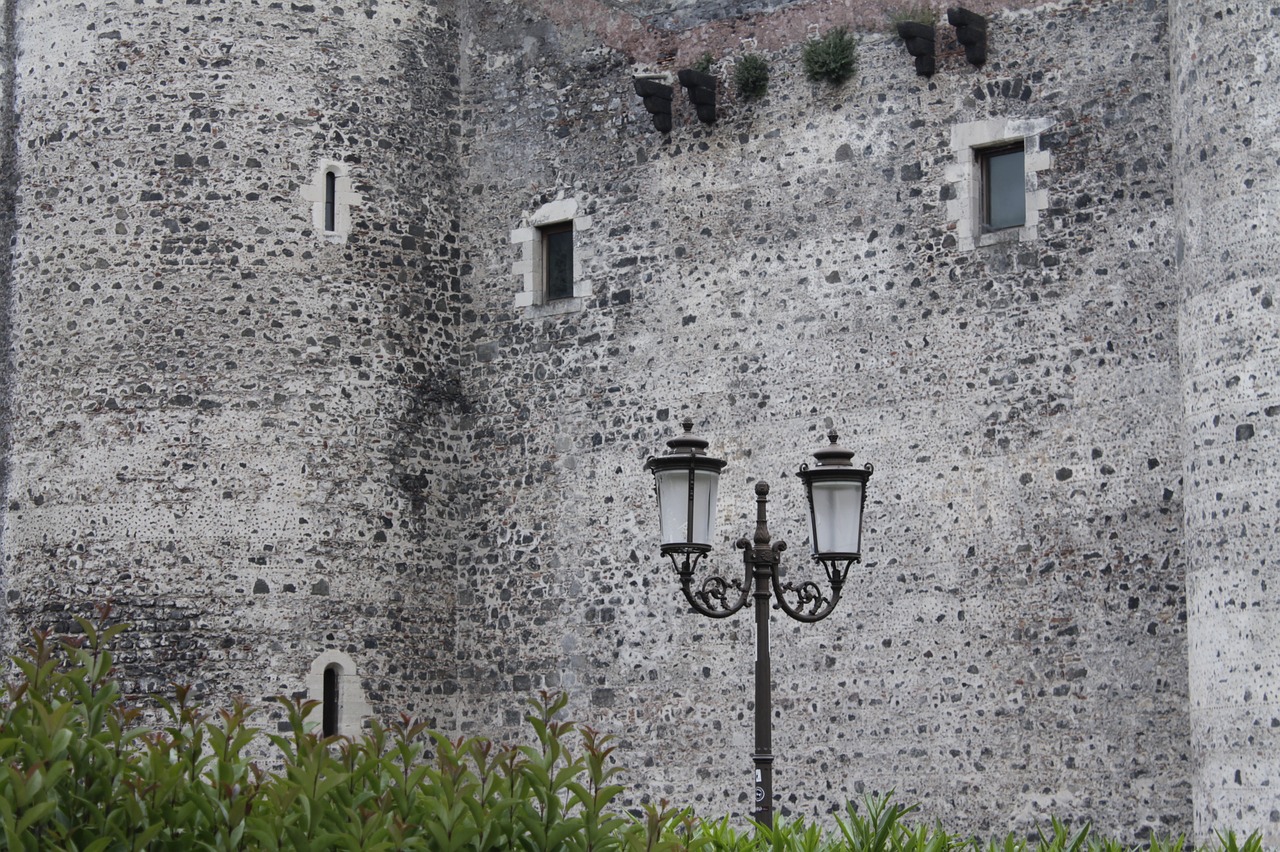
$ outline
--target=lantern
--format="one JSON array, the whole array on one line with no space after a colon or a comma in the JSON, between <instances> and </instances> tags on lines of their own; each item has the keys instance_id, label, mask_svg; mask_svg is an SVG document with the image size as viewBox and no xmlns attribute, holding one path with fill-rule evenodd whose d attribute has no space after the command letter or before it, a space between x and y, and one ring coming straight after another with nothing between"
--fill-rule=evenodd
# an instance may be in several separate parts
<instances>
[{"instance_id":1,"label":"lantern","mask_svg":"<svg viewBox=\"0 0 1280 852\"><path fill-rule=\"evenodd\" d=\"M811 537L814 559L821 561L860 562L860 544L863 508L865 503L867 483L874 469L869 463L863 468L855 468L851 461L853 452L837 445L837 433L832 431L827 434L831 445L813 453L818 463L813 467L804 464L798 474L804 483L810 509Z\"/></svg>"},{"instance_id":2,"label":"lantern","mask_svg":"<svg viewBox=\"0 0 1280 852\"><path fill-rule=\"evenodd\" d=\"M693 420L686 418L682 424L685 433L668 441L669 452L661 457L650 458L644 467L653 472L659 509L661 551L664 555L706 553L710 551L715 522L719 475L727 462L706 455L707 441L692 435Z\"/></svg>"}]
</instances>

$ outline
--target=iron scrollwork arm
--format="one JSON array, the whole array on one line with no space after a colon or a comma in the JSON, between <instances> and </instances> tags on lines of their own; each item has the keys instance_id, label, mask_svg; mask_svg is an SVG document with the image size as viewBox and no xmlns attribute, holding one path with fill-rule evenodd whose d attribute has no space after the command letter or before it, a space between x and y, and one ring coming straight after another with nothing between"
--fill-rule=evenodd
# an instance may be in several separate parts
<instances>
[{"instance_id":1,"label":"iron scrollwork arm","mask_svg":"<svg viewBox=\"0 0 1280 852\"><path fill-rule=\"evenodd\" d=\"M734 614L743 608L749 597L751 569L748 563L743 578L730 580L718 574L705 578L697 589L694 588L694 574L705 553L685 553L683 563L676 565L683 594L690 605L696 612L711 618L724 618ZM677 557L672 554L673 565Z\"/></svg>"},{"instance_id":2,"label":"iron scrollwork arm","mask_svg":"<svg viewBox=\"0 0 1280 852\"><path fill-rule=\"evenodd\" d=\"M775 570L772 575L772 583L775 599L775 607L781 609L790 617L801 622L812 623L826 618L838 604L848 572L856 559L834 561L822 560L830 590L829 594L815 581L805 581L798 584L781 580L779 571ZM790 593L795 599L795 605L789 603L787 597Z\"/></svg>"}]
</instances>

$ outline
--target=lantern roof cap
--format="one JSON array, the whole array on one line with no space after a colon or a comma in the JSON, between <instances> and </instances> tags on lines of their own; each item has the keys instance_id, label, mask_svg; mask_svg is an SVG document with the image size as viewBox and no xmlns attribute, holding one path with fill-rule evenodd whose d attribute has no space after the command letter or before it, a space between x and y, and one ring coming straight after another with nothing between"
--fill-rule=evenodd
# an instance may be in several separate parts
<instances>
[{"instance_id":1,"label":"lantern roof cap","mask_svg":"<svg viewBox=\"0 0 1280 852\"><path fill-rule=\"evenodd\" d=\"M692 434L693 422L691 418L687 417L682 421L683 433L667 441L668 452L659 457L650 457L645 464L645 469L653 471L655 475L661 470L674 470L692 467L704 471L720 471L727 465L725 461L707 455L708 441Z\"/></svg>"},{"instance_id":2,"label":"lantern roof cap","mask_svg":"<svg viewBox=\"0 0 1280 852\"><path fill-rule=\"evenodd\" d=\"M704 455L709 445L708 441L692 434L694 423L691 417L685 417L681 422L684 432L666 442L672 453L687 453L695 455Z\"/></svg>"},{"instance_id":3,"label":"lantern roof cap","mask_svg":"<svg viewBox=\"0 0 1280 852\"><path fill-rule=\"evenodd\" d=\"M820 467L851 467L854 452L837 444L838 435L834 428L827 433L830 445L818 450L813 453Z\"/></svg>"}]
</instances>

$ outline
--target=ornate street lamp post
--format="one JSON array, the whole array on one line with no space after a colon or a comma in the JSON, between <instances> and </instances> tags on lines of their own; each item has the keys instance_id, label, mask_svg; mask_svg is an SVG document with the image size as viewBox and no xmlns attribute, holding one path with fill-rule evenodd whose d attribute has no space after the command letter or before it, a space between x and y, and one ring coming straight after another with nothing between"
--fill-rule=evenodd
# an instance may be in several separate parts
<instances>
[{"instance_id":1,"label":"ornate street lamp post","mask_svg":"<svg viewBox=\"0 0 1280 852\"><path fill-rule=\"evenodd\" d=\"M830 614L838 602L850 567L860 561L860 539L867 484L873 470L871 463L856 469L851 462L852 452L838 446L835 431L828 433L831 445L815 452L816 466L802 465L798 474L805 486L809 506L813 558L825 568L827 589L810 580L797 584L782 581L779 565L785 541L771 542L766 515L768 483L756 483L757 521L753 539L740 538L735 545L743 551L744 573L740 579L711 574L695 588L694 573L712 547L719 476L727 462L706 455L708 442L693 435L691 418L681 423L685 433L668 441L669 453L648 459L644 468L653 472L658 500L662 554L669 557L678 574L684 596L695 611L711 618L725 618L743 609L749 596L754 598L756 625L755 696L755 821L772 827L771 675L769 649L769 602L801 622L818 622Z\"/></svg>"}]
</instances>

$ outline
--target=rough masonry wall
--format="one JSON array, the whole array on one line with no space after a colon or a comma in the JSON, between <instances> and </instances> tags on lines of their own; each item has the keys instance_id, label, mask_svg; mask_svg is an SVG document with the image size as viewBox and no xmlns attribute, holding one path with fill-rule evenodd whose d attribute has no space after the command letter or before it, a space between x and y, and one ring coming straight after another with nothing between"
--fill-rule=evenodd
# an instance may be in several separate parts
<instances>
[{"instance_id":1,"label":"rough masonry wall","mask_svg":"<svg viewBox=\"0 0 1280 852\"><path fill-rule=\"evenodd\" d=\"M1280 143L1275 134L1280 108L1271 79L1280 49L1280 4L1229 2L1209 5L1181 1L1171 4L1173 62L1173 155L1178 196L1177 230L1180 259L1180 327L1185 425L1186 530L1188 569L1190 692L1197 838L1210 839L1215 829L1261 830L1268 847L1280 846L1280 805L1275 788L1280 778L1280 636L1276 631L1280 562L1276 518L1280 495L1276 485L1280 454L1280 325L1276 305L1280 258L1276 212L1280 207Z\"/></svg>"},{"instance_id":2,"label":"rough masonry wall","mask_svg":"<svg viewBox=\"0 0 1280 852\"><path fill-rule=\"evenodd\" d=\"M218 702L237 692L254 701L301 690L312 661L327 648L350 655L375 710L439 716L454 688L447 550L433 543L453 525L452 475L461 454L448 425L460 404L453 334L456 321L456 27L451 16L423 3L154 3L37 1L20 5L18 16L18 232L14 255L14 440L3 546L7 612L17 628L75 629L70 617L105 601L135 627L120 658L128 688L148 692L185 679ZM348 239L323 239L303 187L315 183L323 159L336 162L354 184Z\"/></svg>"},{"instance_id":3,"label":"rough masonry wall","mask_svg":"<svg viewBox=\"0 0 1280 852\"><path fill-rule=\"evenodd\" d=\"M1092 819L1095 829L1131 837L1189 829L1179 395L1164 15L1159 4L1069 2L992 16L990 62L978 71L950 44L932 81L920 79L897 38L862 31L859 77L837 89L802 78L798 40L767 55L774 73L766 100L742 104L722 87L719 124L701 127L678 89L674 132L658 135L631 89L632 65L586 26L592 3L559 21L499 2L467 4L464 259L461 357L474 410L471 512L493 520L465 544L459 579L460 721L466 730L515 734L524 699L537 688L569 689L575 717L620 737L620 756L637 791L713 814L749 810L751 626L747 615L716 623L688 613L670 566L660 562L651 482L641 467L688 413L729 466L722 483L717 565L737 572L732 540L750 532L755 478L772 483L771 528L788 543L789 578L809 569L797 470L833 424L859 460L874 462L862 565L836 615L816 626L774 617L775 785L783 812L832 811L863 792L891 790L957 829L1002 832L1053 815ZM1040 141L1053 163L1039 178L1049 197L1037 240L961 252L946 216L952 127L990 117L1049 121ZM574 198L592 226L576 243L593 291L579 312L514 308L521 281L508 232L555 197ZM800 6L754 21L761 34L799 26ZM731 43L709 44L729 77L740 29ZM675 41L634 47L632 57L675 55Z\"/></svg>"},{"instance_id":4,"label":"rough masonry wall","mask_svg":"<svg viewBox=\"0 0 1280 852\"><path fill-rule=\"evenodd\" d=\"M15 157L15 118L12 99L15 44L12 38L15 2L0 4L0 241L9 246L14 233L14 211L16 180ZM0 253L0 346L6 354L0 368L0 494L5 492L10 467L9 457L12 423L12 367L10 359L10 317L12 294L11 252ZM0 605L0 647L12 648L12 637L7 609ZM0 565L0 594L5 594L7 572ZM3 538L4 515L0 513L0 542Z\"/></svg>"}]
</instances>

